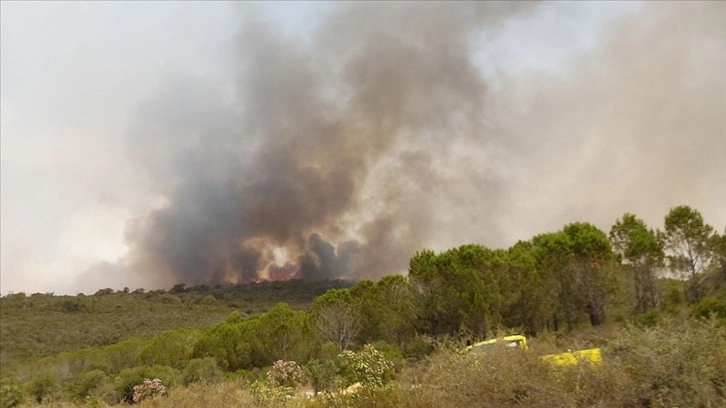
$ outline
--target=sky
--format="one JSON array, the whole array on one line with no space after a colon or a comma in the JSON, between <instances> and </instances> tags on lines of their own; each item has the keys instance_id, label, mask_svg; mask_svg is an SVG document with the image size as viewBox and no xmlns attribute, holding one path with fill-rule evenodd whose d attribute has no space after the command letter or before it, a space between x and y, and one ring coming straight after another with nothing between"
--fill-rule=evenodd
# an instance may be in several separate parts
<instances>
[{"instance_id":1,"label":"sky","mask_svg":"<svg viewBox=\"0 0 726 408\"><path fill-rule=\"evenodd\" d=\"M632 212L657 229L670 207L692 205L720 232L726 227L726 76L726 3L553 2L549 3L436 3L4 2L0 4L0 292L92 293L101 288L168 288L177 283L198 284L234 283L268 279L374 278L404 271L413 252L425 248L441 250L468 243L504 247L576 221L589 221L606 231L624 212Z\"/></svg>"}]
</instances>

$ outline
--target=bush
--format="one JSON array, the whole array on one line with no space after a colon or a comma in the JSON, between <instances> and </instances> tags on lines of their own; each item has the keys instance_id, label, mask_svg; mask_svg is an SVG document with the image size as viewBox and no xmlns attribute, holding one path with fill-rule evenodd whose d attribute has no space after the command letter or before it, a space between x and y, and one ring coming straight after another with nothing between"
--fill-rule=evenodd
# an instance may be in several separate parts
<instances>
[{"instance_id":1,"label":"bush","mask_svg":"<svg viewBox=\"0 0 726 408\"><path fill-rule=\"evenodd\" d=\"M338 374L338 367L334 361L325 359L327 360L312 360L307 363L305 367L312 386L315 392L331 390L335 385L335 381Z\"/></svg>"},{"instance_id":2,"label":"bush","mask_svg":"<svg viewBox=\"0 0 726 408\"><path fill-rule=\"evenodd\" d=\"M137 403L143 400L157 396L164 396L167 392L166 388L160 379L156 378L152 379L147 378L140 384L133 387L133 402Z\"/></svg>"},{"instance_id":3,"label":"bush","mask_svg":"<svg viewBox=\"0 0 726 408\"><path fill-rule=\"evenodd\" d=\"M373 346L369 344L363 347L360 351L353 351L347 350L339 355L344 365L344 378L347 386L358 382L364 386L371 386L375 387L382 386L393 379L394 367L392 363L386 359L384 355Z\"/></svg>"},{"instance_id":4,"label":"bush","mask_svg":"<svg viewBox=\"0 0 726 408\"><path fill-rule=\"evenodd\" d=\"M257 402L259 404L265 406L274 405L272 406L283 405L290 397L294 395L294 388L290 387L277 386L266 381L254 381L249 388L250 392Z\"/></svg>"},{"instance_id":5,"label":"bush","mask_svg":"<svg viewBox=\"0 0 726 408\"><path fill-rule=\"evenodd\" d=\"M115 388L118 398L128 403L132 403L134 396L134 387L144 383L145 379L152 378L158 378L167 386L173 386L176 382L179 375L178 371L170 367L162 366L157 366L151 367L145 366L135 367L135 368L122 370L115 382Z\"/></svg>"},{"instance_id":6,"label":"bush","mask_svg":"<svg viewBox=\"0 0 726 408\"><path fill-rule=\"evenodd\" d=\"M276 386L295 388L303 382L303 372L299 365L294 361L287 361L279 360L274 363L272 368L267 373L266 378L269 383Z\"/></svg>"},{"instance_id":7,"label":"bush","mask_svg":"<svg viewBox=\"0 0 726 408\"><path fill-rule=\"evenodd\" d=\"M696 317L707 318L714 313L718 318L726 319L726 299L722 299L714 297L705 298L695 305L692 310L692 315Z\"/></svg>"},{"instance_id":8,"label":"bush","mask_svg":"<svg viewBox=\"0 0 726 408\"><path fill-rule=\"evenodd\" d=\"M8 384L0 386L0 408L13 408L18 406L22 400L20 390L16 385Z\"/></svg>"},{"instance_id":9,"label":"bush","mask_svg":"<svg viewBox=\"0 0 726 408\"><path fill-rule=\"evenodd\" d=\"M73 399L83 399L89 396L91 392L105 382L106 378L106 374L100 370L91 370L78 375L74 380L70 386L70 393Z\"/></svg>"},{"instance_id":10,"label":"bush","mask_svg":"<svg viewBox=\"0 0 726 408\"><path fill-rule=\"evenodd\" d=\"M404 357L416 360L419 360L432 354L434 350L431 340L423 337L424 336L417 336L413 338L403 346L402 353Z\"/></svg>"},{"instance_id":11,"label":"bush","mask_svg":"<svg viewBox=\"0 0 726 408\"><path fill-rule=\"evenodd\" d=\"M652 327L656 325L660 320L661 316L659 311L655 310L648 310L648 311L633 318L632 321L635 324L644 327Z\"/></svg>"},{"instance_id":12,"label":"bush","mask_svg":"<svg viewBox=\"0 0 726 408\"><path fill-rule=\"evenodd\" d=\"M41 403L53 394L57 389L59 382L58 376L54 373L50 372L46 372L33 377L27 384L27 391L34 399L37 403Z\"/></svg>"},{"instance_id":13,"label":"bush","mask_svg":"<svg viewBox=\"0 0 726 408\"><path fill-rule=\"evenodd\" d=\"M207 357L205 358L193 359L189 361L187 366L184 371L182 380L185 385L202 381L211 383L221 381L224 377L224 373L218 367L215 359L211 357Z\"/></svg>"}]
</instances>

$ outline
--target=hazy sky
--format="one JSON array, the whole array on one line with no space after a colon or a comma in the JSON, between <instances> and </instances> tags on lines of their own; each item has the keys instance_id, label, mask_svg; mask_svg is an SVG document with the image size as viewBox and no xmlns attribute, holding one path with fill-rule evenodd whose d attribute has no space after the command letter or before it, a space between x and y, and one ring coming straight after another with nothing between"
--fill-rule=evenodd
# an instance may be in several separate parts
<instances>
[{"instance_id":1,"label":"hazy sky","mask_svg":"<svg viewBox=\"0 0 726 408\"><path fill-rule=\"evenodd\" d=\"M0 33L0 292L92 293L102 287L168 287L183 280L193 283L235 282L260 277L375 277L407 269L406 261L417 248L443 249L472 242L500 248L578 220L589 221L606 230L623 212L633 212L658 228L669 208L683 203L699 209L709 223L723 232L726 217L726 3L622 3L384 4L169 2L2 2Z\"/></svg>"}]
</instances>

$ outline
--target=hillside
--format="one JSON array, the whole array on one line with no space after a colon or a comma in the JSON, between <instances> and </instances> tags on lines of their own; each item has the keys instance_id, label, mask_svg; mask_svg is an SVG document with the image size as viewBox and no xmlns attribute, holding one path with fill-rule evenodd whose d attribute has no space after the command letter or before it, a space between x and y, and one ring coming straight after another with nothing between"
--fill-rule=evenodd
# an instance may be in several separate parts
<instances>
[{"instance_id":1,"label":"hillside","mask_svg":"<svg viewBox=\"0 0 726 408\"><path fill-rule=\"evenodd\" d=\"M30 295L19 293L0 298L0 364L3 376L17 364L82 348L107 346L132 337L150 338L168 330L183 328L201 328L218 323L234 311L239 311L244 317L264 312L279 302L286 302L298 309L307 309L315 297L330 289L350 286L349 282L339 281L309 282L301 281L269 282L212 288L203 286L186 288L183 284L167 290L125 292L102 289L93 295L59 296L38 293Z\"/></svg>"}]
</instances>

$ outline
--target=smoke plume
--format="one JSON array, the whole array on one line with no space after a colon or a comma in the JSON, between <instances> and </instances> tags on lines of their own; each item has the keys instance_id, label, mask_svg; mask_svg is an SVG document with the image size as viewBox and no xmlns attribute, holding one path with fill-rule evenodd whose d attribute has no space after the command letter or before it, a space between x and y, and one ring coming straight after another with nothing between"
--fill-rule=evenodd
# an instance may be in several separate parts
<instances>
[{"instance_id":1,"label":"smoke plume","mask_svg":"<svg viewBox=\"0 0 726 408\"><path fill-rule=\"evenodd\" d=\"M726 64L724 3L647 5L607 29L597 46L582 53L566 76L543 71L500 77L496 90L487 84L476 60L476 44L496 40L509 26L553 5L515 2L457 3L340 4L305 40L288 38L247 10L233 51L225 59L234 78L233 86L213 85L199 78L170 78L141 110L129 132L129 150L155 190L166 198L166 205L136 220L126 231L131 250L127 262L170 283L207 284L277 279L373 278L405 270L411 254L422 247L448 247L468 242L503 246L579 219L606 225L627 210L657 221L669 207L710 194L724 194L725 76L720 71Z\"/></svg>"}]
</instances>

